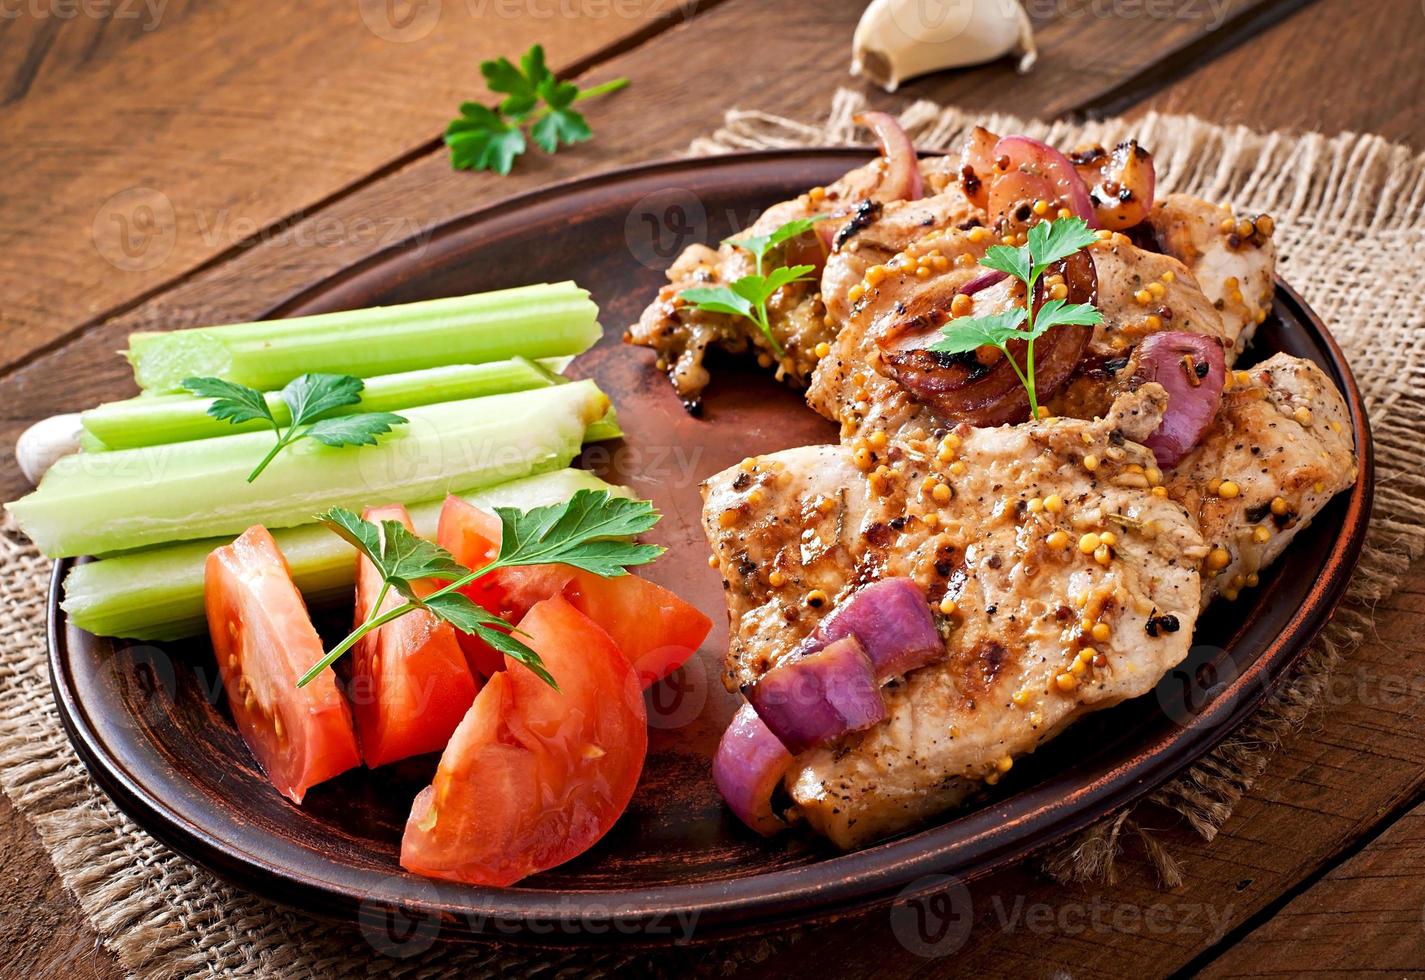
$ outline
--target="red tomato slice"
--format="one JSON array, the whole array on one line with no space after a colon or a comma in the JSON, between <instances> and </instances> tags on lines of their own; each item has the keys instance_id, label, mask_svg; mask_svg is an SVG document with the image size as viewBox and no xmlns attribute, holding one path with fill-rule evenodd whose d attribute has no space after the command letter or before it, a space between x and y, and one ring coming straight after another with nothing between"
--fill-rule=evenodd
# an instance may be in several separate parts
<instances>
[{"instance_id":1,"label":"red tomato slice","mask_svg":"<svg viewBox=\"0 0 1425 980\"><path fill-rule=\"evenodd\" d=\"M365 635L352 650L353 671L348 687L363 759L372 768L411 756L442 750L469 708L478 689L458 640L458 630L424 610L415 610ZM358 625L367 619L382 585L380 574L368 558L357 556L355 621ZM396 521L413 531L411 519L403 506L367 508L362 517L371 522ZM382 602L383 613L405 601L393 588ZM439 586L433 581L416 590L423 595Z\"/></svg>"},{"instance_id":2,"label":"red tomato slice","mask_svg":"<svg viewBox=\"0 0 1425 980\"><path fill-rule=\"evenodd\" d=\"M635 666L645 687L672 672L692 655L712 627L709 618L668 590L630 574L610 580L560 564L502 569L462 589L474 602L513 623L521 619L536 602L561 594L608 632L628 660ZM437 542L468 568L477 569L489 563L498 553L501 528L498 518L452 495L442 509ZM462 637L461 643L473 668L486 676L501 668L503 657L476 637Z\"/></svg>"},{"instance_id":3,"label":"red tomato slice","mask_svg":"<svg viewBox=\"0 0 1425 980\"><path fill-rule=\"evenodd\" d=\"M564 597L603 628L632 664L645 688L676 670L696 651L711 629L712 621L699 610L670 591L632 574L608 579L581 571L576 573L563 591Z\"/></svg>"},{"instance_id":4,"label":"red tomato slice","mask_svg":"<svg viewBox=\"0 0 1425 980\"><path fill-rule=\"evenodd\" d=\"M409 871L438 878L502 887L572 859L600 839L628 806L648 750L645 710L636 674L606 633L566 601L557 597L537 603L517 626L561 686L556 692L523 666L512 661L483 688L443 753L433 783L416 797L402 840L401 865Z\"/></svg>"},{"instance_id":5,"label":"red tomato slice","mask_svg":"<svg viewBox=\"0 0 1425 980\"><path fill-rule=\"evenodd\" d=\"M230 545L213 550L205 567L205 604L210 633L232 713L239 732L275 788L298 804L308 789L357 765L360 761L348 706L336 686L334 674L327 670L304 688L297 688L297 679L323 656L323 646L292 578L286 561L270 533L261 525L252 527Z\"/></svg>"}]
</instances>

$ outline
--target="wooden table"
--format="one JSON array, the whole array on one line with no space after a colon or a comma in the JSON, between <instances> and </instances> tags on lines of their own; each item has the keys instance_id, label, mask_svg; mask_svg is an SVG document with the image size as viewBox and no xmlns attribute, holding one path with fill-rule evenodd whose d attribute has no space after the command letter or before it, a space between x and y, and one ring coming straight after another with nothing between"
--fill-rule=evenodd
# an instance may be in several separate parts
<instances>
[{"instance_id":1,"label":"wooden table","mask_svg":"<svg viewBox=\"0 0 1425 980\"><path fill-rule=\"evenodd\" d=\"M31 420L132 392L115 350L129 330L252 318L337 269L421 228L547 182L677 153L735 105L812 117L843 84L858 0L802 4L750 0L308 0L300 4L30 0L0 5L0 452L0 499L23 490L8 447ZM1425 971L1425 710L1425 569L1377 612L1376 636L1342 670L1304 732L1291 736L1215 842L1207 846L1181 826L1156 827L1185 863L1186 883L1165 892L1131 859L1114 887L1057 887L1022 871L1002 874L974 888L974 933L951 959L923 958L896 940L884 912L812 934L759 968L776 976L1154 976L1173 972L1241 975ZM1425 2L1413 0L1030 0L1043 55L1037 71L1017 79L1006 63L919 80L880 104L895 106L921 96L977 109L1045 116L1166 110L1265 128L1374 131L1425 150ZM633 86L588 108L596 141L553 157L531 154L510 178L452 172L438 135L460 99L485 97L476 67L481 58L517 53L538 39L564 74L591 81L627 74ZM0 797L0 948L8 976L118 976L122 970L87 927L28 824Z\"/></svg>"}]
</instances>

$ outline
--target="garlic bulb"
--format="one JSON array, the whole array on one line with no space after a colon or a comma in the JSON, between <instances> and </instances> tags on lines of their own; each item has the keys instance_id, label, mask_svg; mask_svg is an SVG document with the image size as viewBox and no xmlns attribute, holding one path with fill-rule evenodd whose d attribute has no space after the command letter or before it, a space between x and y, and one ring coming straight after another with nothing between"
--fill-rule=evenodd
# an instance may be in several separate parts
<instances>
[{"instance_id":1,"label":"garlic bulb","mask_svg":"<svg viewBox=\"0 0 1425 980\"><path fill-rule=\"evenodd\" d=\"M44 474L59 458L79 451L79 443L82 427L79 414L65 414L44 419L32 425L23 432L17 441L15 452L16 460L21 471L31 483L37 485Z\"/></svg>"},{"instance_id":2,"label":"garlic bulb","mask_svg":"<svg viewBox=\"0 0 1425 980\"><path fill-rule=\"evenodd\" d=\"M865 76L888 91L895 91L902 82L933 71L989 62L1013 51L1020 53L1019 72L1029 71L1037 57L1031 23L1019 0L873 0L864 12L854 35L852 73Z\"/></svg>"}]
</instances>

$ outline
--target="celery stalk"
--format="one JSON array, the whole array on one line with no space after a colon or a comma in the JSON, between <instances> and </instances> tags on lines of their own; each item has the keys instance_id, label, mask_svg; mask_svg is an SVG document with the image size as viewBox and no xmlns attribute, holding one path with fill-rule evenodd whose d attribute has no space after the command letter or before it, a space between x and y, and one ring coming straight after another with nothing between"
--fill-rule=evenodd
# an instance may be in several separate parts
<instances>
[{"instance_id":1,"label":"celery stalk","mask_svg":"<svg viewBox=\"0 0 1425 980\"><path fill-rule=\"evenodd\" d=\"M477 364L460 364L368 378L358 404L338 409L332 415L379 411L396 412L423 405L547 387L567 381L536 362L518 356L510 360ZM84 431L94 441L82 440L83 450L91 452L141 447L230 435L250 431L271 431L265 422L256 420L235 425L206 414L212 400L180 394L144 396L104 404L81 414ZM290 410L277 391L266 394L267 406L280 426L290 423Z\"/></svg>"},{"instance_id":2,"label":"celery stalk","mask_svg":"<svg viewBox=\"0 0 1425 980\"><path fill-rule=\"evenodd\" d=\"M586 432L585 437L585 442L597 442L622 438L623 432L619 424L615 407L611 405L604 417L591 424Z\"/></svg>"},{"instance_id":3,"label":"celery stalk","mask_svg":"<svg viewBox=\"0 0 1425 980\"><path fill-rule=\"evenodd\" d=\"M231 541L229 536L163 546L74 566L65 578L63 607L72 625L96 634L153 641L170 640L203 633L206 628L204 605L204 565L210 551ZM355 562L353 549L321 524L311 524L273 531L298 586L311 603L343 597L353 585ZM580 489L608 490L627 496L626 490L611 486L585 470L562 469L458 495L481 507L511 506L527 509L566 500ZM416 533L433 539L443 498L409 506Z\"/></svg>"},{"instance_id":4,"label":"celery stalk","mask_svg":"<svg viewBox=\"0 0 1425 980\"><path fill-rule=\"evenodd\" d=\"M261 390L277 389L304 372L327 372L369 377L453 364L506 360L517 355L533 358L558 357L582 353L601 336L597 306L571 281L405 304L279 320L130 335L127 354L139 387L152 394L180 392L183 379L195 376L218 377Z\"/></svg>"},{"instance_id":5,"label":"celery stalk","mask_svg":"<svg viewBox=\"0 0 1425 980\"><path fill-rule=\"evenodd\" d=\"M37 490L7 507L43 553L51 557L110 553L174 541L237 533L258 522L273 528L300 525L331 505L358 508L373 501L411 502L498 483L568 465L580 448L587 427L605 414L610 402L590 380L547 388L412 408L403 413L409 421L381 437L376 446L332 447L304 439L278 455L258 479L249 484L245 477L273 445L270 433L252 433L96 454L82 453L62 458L48 471Z\"/></svg>"}]
</instances>

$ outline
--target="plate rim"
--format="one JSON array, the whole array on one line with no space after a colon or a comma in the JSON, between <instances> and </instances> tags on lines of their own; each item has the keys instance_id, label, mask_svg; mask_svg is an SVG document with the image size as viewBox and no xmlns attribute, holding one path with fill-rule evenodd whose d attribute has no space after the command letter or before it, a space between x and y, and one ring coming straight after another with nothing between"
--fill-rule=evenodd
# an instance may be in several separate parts
<instances>
[{"instance_id":1,"label":"plate rim","mask_svg":"<svg viewBox=\"0 0 1425 980\"><path fill-rule=\"evenodd\" d=\"M1277 275L1275 297L1314 332L1344 393L1357 446L1357 477L1338 533L1307 596L1283 629L1210 705L1154 748L1079 785L1083 792L1064 812L1048 805L1020 818L1027 826L1012 833L989 825L968 834L963 824L940 824L850 853L830 855L812 864L693 884L592 891L535 888L493 889L428 881L396 872L386 880L422 881L435 900L402 894L357 893L344 884L265 863L258 855L239 851L165 805L108 754L68 681L67 617L59 606L62 578L75 560L56 561L47 602L47 635L51 686L66 733L95 781L141 827L182 856L244 887L319 915L349 919L353 909L395 906L443 918L479 916L499 923L565 921L582 909L590 914L580 921L653 921L673 910L698 914L699 944L838 916L943 889L946 875L966 882L1085 828L1104 816L1147 795L1210 751L1291 675L1293 667L1340 604L1364 546L1374 492L1374 455L1369 420L1350 365L1328 328L1294 288ZM650 175L803 158L861 157L872 151L864 147L821 147L739 152L711 157L652 161L546 185L445 220L424 233L390 245L340 269L270 307L265 317L279 317L323 299L338 298L413 245L424 241L427 259L466 227L552 199ZM639 937L483 932L478 929L445 937L587 946L615 941L631 945L662 945ZM272 877L288 890L280 897L258 882ZM971 849L976 854L967 868L954 864L954 855ZM993 803L976 811L986 825L998 807Z\"/></svg>"}]
</instances>

